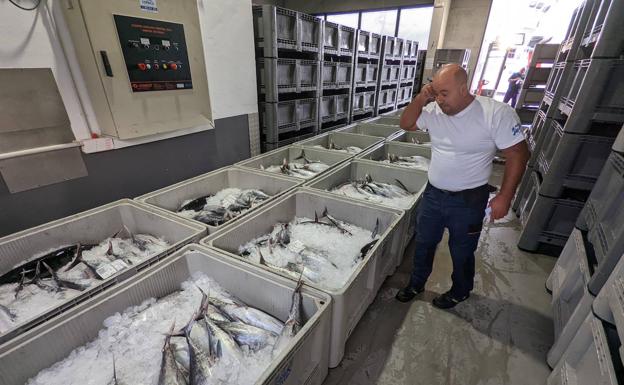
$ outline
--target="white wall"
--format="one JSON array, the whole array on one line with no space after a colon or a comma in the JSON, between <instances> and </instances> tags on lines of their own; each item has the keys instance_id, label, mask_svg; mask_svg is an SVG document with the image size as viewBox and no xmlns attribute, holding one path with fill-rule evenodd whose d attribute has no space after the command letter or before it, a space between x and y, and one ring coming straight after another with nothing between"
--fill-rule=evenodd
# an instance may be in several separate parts
<instances>
[{"instance_id":1,"label":"white wall","mask_svg":"<svg viewBox=\"0 0 624 385\"><path fill-rule=\"evenodd\" d=\"M201 26L204 46L213 119L216 119L257 112L257 103L251 8L251 0L198 0ZM63 6L66 1L54 0L42 0L40 7L35 11L29 12L21 10L6 1L0 2L0 36L3 36L0 48L0 68L51 68L55 78L72 126L72 130L79 141L90 137L90 130L84 109L81 104L67 59L64 53L59 34L64 32L62 20L54 19L60 17L61 12L52 12L53 7ZM158 140L172 135L150 137L148 140Z\"/></svg>"},{"instance_id":2,"label":"white wall","mask_svg":"<svg viewBox=\"0 0 624 385\"><path fill-rule=\"evenodd\" d=\"M251 0L198 0L200 18L204 48L204 53L207 67L209 88L213 119L258 112L254 47L253 25L251 7Z\"/></svg>"},{"instance_id":3,"label":"white wall","mask_svg":"<svg viewBox=\"0 0 624 385\"><path fill-rule=\"evenodd\" d=\"M52 0L42 0L40 7L35 11L30 12L21 10L7 2L0 3L0 36L2 36L2 43L0 47L0 68L51 68L69 117L73 132L78 139L85 139L89 137L89 129L73 82L68 63L63 52L52 12Z\"/></svg>"}]
</instances>

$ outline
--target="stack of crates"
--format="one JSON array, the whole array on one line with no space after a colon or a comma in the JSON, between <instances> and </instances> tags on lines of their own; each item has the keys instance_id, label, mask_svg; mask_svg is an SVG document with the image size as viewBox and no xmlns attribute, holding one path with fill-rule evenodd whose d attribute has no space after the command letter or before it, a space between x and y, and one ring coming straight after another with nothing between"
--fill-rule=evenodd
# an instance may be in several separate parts
<instances>
[{"instance_id":1,"label":"stack of crates","mask_svg":"<svg viewBox=\"0 0 624 385\"><path fill-rule=\"evenodd\" d=\"M383 34L381 48L382 54L379 63L379 75L377 84L378 94L375 104L375 115L382 114L394 110L397 102L397 98L399 90L398 88L401 77L401 63L406 41L400 38L384 35Z\"/></svg>"},{"instance_id":2,"label":"stack of crates","mask_svg":"<svg viewBox=\"0 0 624 385\"><path fill-rule=\"evenodd\" d=\"M413 85L413 96L415 96L419 93L423 83L424 68L426 56L426 50L419 50L417 55L416 64L416 72Z\"/></svg>"},{"instance_id":3,"label":"stack of crates","mask_svg":"<svg viewBox=\"0 0 624 385\"><path fill-rule=\"evenodd\" d=\"M417 63L419 54L418 51L418 42L410 40L405 40L404 53L401 62L401 75L399 81L399 95L398 95L396 108L401 108L410 103L413 95L415 80L418 75L418 63Z\"/></svg>"},{"instance_id":4,"label":"stack of crates","mask_svg":"<svg viewBox=\"0 0 624 385\"><path fill-rule=\"evenodd\" d=\"M624 13L624 2L616 0L586 0L574 13L566 38L560 47L546 87L545 95L534 121L534 127L541 125L531 136L535 143L530 163L517 198L517 212L521 219L523 229L518 245L522 249L529 251L540 251L557 255L566 242L597 178L609 155L611 147L624 121L624 60L619 58L624 52L624 25L616 18Z\"/></svg>"},{"instance_id":5,"label":"stack of crates","mask_svg":"<svg viewBox=\"0 0 624 385\"><path fill-rule=\"evenodd\" d=\"M333 130L349 124L354 68L355 47L357 30L353 28L326 21L323 24L323 49L321 59L321 72L319 114L319 125L321 133Z\"/></svg>"},{"instance_id":6,"label":"stack of crates","mask_svg":"<svg viewBox=\"0 0 624 385\"><path fill-rule=\"evenodd\" d=\"M557 44L537 44L533 51L530 64L528 68L516 106L516 111L520 119L522 124L530 124L534 119L544 94L545 87L559 47Z\"/></svg>"},{"instance_id":7,"label":"stack of crates","mask_svg":"<svg viewBox=\"0 0 624 385\"><path fill-rule=\"evenodd\" d=\"M261 138L263 151L271 150L314 135L318 132L319 126L318 118L321 74L321 59L323 48L322 39L323 31L321 20L310 15L270 5L253 6L254 40L256 52L256 63L261 131Z\"/></svg>"},{"instance_id":8,"label":"stack of crates","mask_svg":"<svg viewBox=\"0 0 624 385\"><path fill-rule=\"evenodd\" d=\"M622 302L624 270L624 200L624 146L620 144L613 147L594 187L558 260L549 277L546 285L553 295L552 299L555 333L555 342L548 354L548 363L553 367L561 367L560 361L568 361L572 351L577 349L578 341L588 317L598 320L608 320L619 313L622 320ZM614 310L613 303L607 298L614 294L617 306ZM624 142L624 130L620 130L619 138Z\"/></svg>"},{"instance_id":9,"label":"stack of crates","mask_svg":"<svg viewBox=\"0 0 624 385\"><path fill-rule=\"evenodd\" d=\"M435 52L433 70L436 71L441 67L446 64L455 63L461 65L468 72L468 67L471 51L470 49L437 49Z\"/></svg>"},{"instance_id":10,"label":"stack of crates","mask_svg":"<svg viewBox=\"0 0 624 385\"><path fill-rule=\"evenodd\" d=\"M377 90L380 61L382 40L381 35L358 29L356 39L356 49L354 61L354 74L352 90L352 100L350 112L350 121L355 122L375 116L375 108L377 96Z\"/></svg>"}]
</instances>

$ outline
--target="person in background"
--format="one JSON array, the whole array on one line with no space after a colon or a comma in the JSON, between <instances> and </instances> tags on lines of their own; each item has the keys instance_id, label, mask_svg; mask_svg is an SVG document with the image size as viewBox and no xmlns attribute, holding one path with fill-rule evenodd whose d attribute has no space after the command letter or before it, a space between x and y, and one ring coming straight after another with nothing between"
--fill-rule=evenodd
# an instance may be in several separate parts
<instances>
[{"instance_id":1,"label":"person in background","mask_svg":"<svg viewBox=\"0 0 624 385\"><path fill-rule=\"evenodd\" d=\"M415 240L416 244L410 283L396 294L396 300L407 303L424 290L426 281L431 273L436 249L447 227L449 231L449 246L453 267L451 289L433 300L433 305L439 308L450 308L467 299L473 287L475 271L475 252L483 225L485 210L489 206L491 220L502 218L508 213L513 196L525 170L529 155L529 150L521 130L520 121L514 109L508 105L487 97L469 94L467 72L458 64L449 64L442 67L435 75L432 83L425 85L403 112L400 119L401 128L409 131L418 130L429 131L432 153L427 184L418 207ZM500 192L488 203L490 190L488 182L493 167L492 162L498 148L507 158Z\"/></svg>"},{"instance_id":2,"label":"person in background","mask_svg":"<svg viewBox=\"0 0 624 385\"><path fill-rule=\"evenodd\" d=\"M511 100L511 106L515 108L516 103L519 92L525 77L525 68L521 68L518 72L513 73L508 80L509 84L508 88L503 99L503 103L507 103Z\"/></svg>"}]
</instances>

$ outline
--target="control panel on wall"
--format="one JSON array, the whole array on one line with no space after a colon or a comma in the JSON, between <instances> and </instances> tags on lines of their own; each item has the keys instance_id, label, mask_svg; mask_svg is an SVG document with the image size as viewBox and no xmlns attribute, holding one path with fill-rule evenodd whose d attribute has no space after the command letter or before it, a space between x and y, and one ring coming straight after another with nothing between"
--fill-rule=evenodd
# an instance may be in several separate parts
<instances>
[{"instance_id":1,"label":"control panel on wall","mask_svg":"<svg viewBox=\"0 0 624 385\"><path fill-rule=\"evenodd\" d=\"M115 23L127 70L132 92L162 91L188 89L193 88L190 66L184 32L184 25L151 19L114 15Z\"/></svg>"}]
</instances>

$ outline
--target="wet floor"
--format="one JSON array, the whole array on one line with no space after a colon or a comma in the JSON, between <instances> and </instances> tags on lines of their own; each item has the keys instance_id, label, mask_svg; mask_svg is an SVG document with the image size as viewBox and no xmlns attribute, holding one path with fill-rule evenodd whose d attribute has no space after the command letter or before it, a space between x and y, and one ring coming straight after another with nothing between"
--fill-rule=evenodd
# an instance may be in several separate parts
<instances>
[{"instance_id":1,"label":"wet floor","mask_svg":"<svg viewBox=\"0 0 624 385\"><path fill-rule=\"evenodd\" d=\"M555 262L554 258L520 251L516 246L519 235L519 222L511 212L507 217L486 227L482 233L477 253L475 289L468 300L449 310L440 310L432 307L430 299L450 288L451 260L447 243L447 233L437 249L433 272L424 292L408 305L394 300L395 293L408 282L414 245L407 248L405 261L386 282L347 342L345 357L337 368L331 370L324 385L457 385L544 384L550 371L546 364L546 353L553 341L553 331L550 298L544 288L545 281ZM497 166L492 181L500 181L502 167Z\"/></svg>"}]
</instances>

